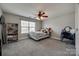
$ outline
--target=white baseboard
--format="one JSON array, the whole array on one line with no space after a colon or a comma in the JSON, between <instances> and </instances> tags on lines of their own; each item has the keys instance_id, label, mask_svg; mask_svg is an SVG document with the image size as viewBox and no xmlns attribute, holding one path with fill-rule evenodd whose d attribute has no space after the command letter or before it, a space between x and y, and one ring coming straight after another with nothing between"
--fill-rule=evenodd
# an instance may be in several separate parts
<instances>
[{"instance_id":1,"label":"white baseboard","mask_svg":"<svg viewBox=\"0 0 79 59\"><path fill-rule=\"evenodd\" d=\"M50 37L57 40L62 40L58 37Z\"/></svg>"},{"instance_id":2,"label":"white baseboard","mask_svg":"<svg viewBox=\"0 0 79 59\"><path fill-rule=\"evenodd\" d=\"M24 38L19 38L19 40L29 39L27 38L29 37L22 37Z\"/></svg>"}]
</instances>

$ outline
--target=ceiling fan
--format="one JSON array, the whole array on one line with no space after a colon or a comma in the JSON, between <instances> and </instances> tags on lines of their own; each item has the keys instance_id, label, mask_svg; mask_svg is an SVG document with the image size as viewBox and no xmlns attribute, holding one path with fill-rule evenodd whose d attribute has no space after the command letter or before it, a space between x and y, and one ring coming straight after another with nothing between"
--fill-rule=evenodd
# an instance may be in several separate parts
<instances>
[{"instance_id":1,"label":"ceiling fan","mask_svg":"<svg viewBox=\"0 0 79 59\"><path fill-rule=\"evenodd\" d=\"M48 15L45 15L47 14L43 11L39 11L37 15L38 20L43 20L44 18L48 18Z\"/></svg>"}]
</instances>

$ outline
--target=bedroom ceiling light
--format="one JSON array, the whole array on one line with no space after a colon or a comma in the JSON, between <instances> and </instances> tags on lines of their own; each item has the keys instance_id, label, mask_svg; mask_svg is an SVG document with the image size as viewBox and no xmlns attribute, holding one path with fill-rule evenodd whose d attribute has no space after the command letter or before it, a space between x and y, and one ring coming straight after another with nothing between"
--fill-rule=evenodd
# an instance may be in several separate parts
<instances>
[{"instance_id":1,"label":"bedroom ceiling light","mask_svg":"<svg viewBox=\"0 0 79 59\"><path fill-rule=\"evenodd\" d=\"M36 18L38 20L45 20L43 19L48 18L47 14L43 11L39 11Z\"/></svg>"}]
</instances>

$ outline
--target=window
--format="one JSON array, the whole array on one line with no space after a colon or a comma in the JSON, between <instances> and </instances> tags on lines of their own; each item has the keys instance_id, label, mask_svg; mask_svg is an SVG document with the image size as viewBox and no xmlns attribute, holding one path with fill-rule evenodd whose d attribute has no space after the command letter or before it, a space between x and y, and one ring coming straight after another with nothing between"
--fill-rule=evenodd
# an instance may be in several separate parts
<instances>
[{"instance_id":1,"label":"window","mask_svg":"<svg viewBox=\"0 0 79 59\"><path fill-rule=\"evenodd\" d=\"M21 33L28 33L28 21L23 21L22 19L21 24Z\"/></svg>"},{"instance_id":2,"label":"window","mask_svg":"<svg viewBox=\"0 0 79 59\"><path fill-rule=\"evenodd\" d=\"M21 33L23 33L34 32L35 30L35 22L32 22L21 20Z\"/></svg>"},{"instance_id":3,"label":"window","mask_svg":"<svg viewBox=\"0 0 79 59\"><path fill-rule=\"evenodd\" d=\"M35 22L29 22L29 32L35 32Z\"/></svg>"}]
</instances>

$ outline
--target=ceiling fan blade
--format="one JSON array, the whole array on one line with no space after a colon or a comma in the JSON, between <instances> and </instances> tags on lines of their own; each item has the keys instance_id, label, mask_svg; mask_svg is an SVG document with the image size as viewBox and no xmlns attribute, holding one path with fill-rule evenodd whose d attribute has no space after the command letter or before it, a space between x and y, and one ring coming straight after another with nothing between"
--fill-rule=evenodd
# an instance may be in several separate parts
<instances>
[{"instance_id":1,"label":"ceiling fan blade","mask_svg":"<svg viewBox=\"0 0 79 59\"><path fill-rule=\"evenodd\" d=\"M40 10L38 14L41 14L41 12Z\"/></svg>"},{"instance_id":2,"label":"ceiling fan blade","mask_svg":"<svg viewBox=\"0 0 79 59\"><path fill-rule=\"evenodd\" d=\"M41 16L44 17L49 17L47 16Z\"/></svg>"},{"instance_id":3,"label":"ceiling fan blade","mask_svg":"<svg viewBox=\"0 0 79 59\"><path fill-rule=\"evenodd\" d=\"M40 11L39 10L38 16L43 16L45 13L46 12Z\"/></svg>"},{"instance_id":4,"label":"ceiling fan blade","mask_svg":"<svg viewBox=\"0 0 79 59\"><path fill-rule=\"evenodd\" d=\"M44 12L41 14L44 15L46 13Z\"/></svg>"}]
</instances>

